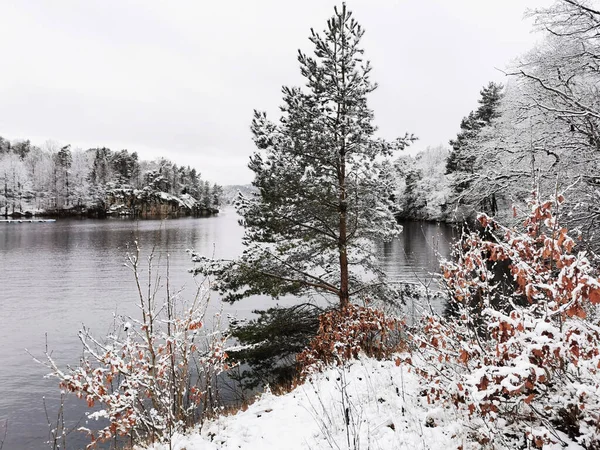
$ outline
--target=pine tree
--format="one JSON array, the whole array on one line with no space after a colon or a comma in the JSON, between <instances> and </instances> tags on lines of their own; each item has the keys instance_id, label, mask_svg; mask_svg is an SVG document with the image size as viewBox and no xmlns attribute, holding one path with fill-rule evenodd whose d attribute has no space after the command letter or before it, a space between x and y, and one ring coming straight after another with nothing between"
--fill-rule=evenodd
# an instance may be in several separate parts
<instances>
[{"instance_id":1,"label":"pine tree","mask_svg":"<svg viewBox=\"0 0 600 450\"><path fill-rule=\"evenodd\" d=\"M62 184L65 191L65 204L69 205L70 201L69 178L69 170L72 165L72 156L70 148L70 145L66 145L59 150L54 156L55 163L54 182L55 193L57 197L59 193L57 184L58 178L62 179ZM60 168L60 174L58 171Z\"/></svg>"},{"instance_id":2,"label":"pine tree","mask_svg":"<svg viewBox=\"0 0 600 450\"><path fill-rule=\"evenodd\" d=\"M477 168L477 157L476 152L477 140L483 128L490 125L493 119L499 117L499 107L502 96L503 85L491 82L479 92L481 97L478 101L480 105L478 109L470 112L468 116L462 119L460 127L461 129L456 138L449 142L452 148L446 162L446 173L453 175L452 189L454 197L459 197L465 191L471 187ZM471 205L480 208L493 215L497 209L495 197L483 199L483 205Z\"/></svg>"},{"instance_id":3,"label":"pine tree","mask_svg":"<svg viewBox=\"0 0 600 450\"><path fill-rule=\"evenodd\" d=\"M373 111L367 107L367 97L377 86L370 81L371 64L364 60L360 41L364 32L343 4L328 21L323 35L311 30L310 41L315 45L314 58L299 51L300 72L306 79L306 89L283 87L283 116L278 123L269 121L263 112L255 112L251 128L258 151L251 158L249 166L255 175L254 185L260 192L255 198L240 198L238 209L246 226L244 240L245 250L240 260L216 262L194 254L198 272L218 276L214 286L224 294L226 300L233 301L255 294L264 294L276 297L286 294L301 295L316 291L337 298L342 308L348 305L351 298L381 296L385 278L374 259L374 241L392 239L400 230L393 216L393 205L389 200L392 187L380 176L387 158L397 149L403 148L414 138L406 136L391 143L374 138Z\"/></svg>"},{"instance_id":4,"label":"pine tree","mask_svg":"<svg viewBox=\"0 0 600 450\"><path fill-rule=\"evenodd\" d=\"M94 152L94 158L89 177L90 182L95 186L103 186L110 180L110 161L112 157L112 153L110 149L104 147L88 150Z\"/></svg>"},{"instance_id":5,"label":"pine tree","mask_svg":"<svg viewBox=\"0 0 600 450\"><path fill-rule=\"evenodd\" d=\"M491 123L491 121L499 116L498 108L502 95L503 85L491 82L485 87L480 92L481 97L478 101L480 105L478 109L470 112L468 116L462 119L460 126L461 130L457 135L456 139L449 142L452 147L452 151L448 157L446 168L447 173L452 173L458 171L467 172L472 170L474 160L474 156L468 153L468 146L476 137L481 129Z\"/></svg>"},{"instance_id":6,"label":"pine tree","mask_svg":"<svg viewBox=\"0 0 600 450\"><path fill-rule=\"evenodd\" d=\"M201 181L199 202L202 209L206 210L210 209L211 205L211 189L209 181Z\"/></svg>"},{"instance_id":7,"label":"pine tree","mask_svg":"<svg viewBox=\"0 0 600 450\"><path fill-rule=\"evenodd\" d=\"M130 153L125 149L121 150L121 151L113 153L110 158L110 162L113 174L113 180L120 186L133 184L137 179L139 171L139 166L138 157L136 152Z\"/></svg>"},{"instance_id":8,"label":"pine tree","mask_svg":"<svg viewBox=\"0 0 600 450\"><path fill-rule=\"evenodd\" d=\"M214 183L211 190L211 207L218 209L221 205L221 200L223 193L223 188L219 185L215 183Z\"/></svg>"}]
</instances>

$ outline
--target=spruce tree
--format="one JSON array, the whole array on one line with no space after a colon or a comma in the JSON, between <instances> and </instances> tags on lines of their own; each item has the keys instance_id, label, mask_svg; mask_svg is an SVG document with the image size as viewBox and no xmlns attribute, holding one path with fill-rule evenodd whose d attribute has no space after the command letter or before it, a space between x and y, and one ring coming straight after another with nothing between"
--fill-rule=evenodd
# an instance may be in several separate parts
<instances>
[{"instance_id":1,"label":"spruce tree","mask_svg":"<svg viewBox=\"0 0 600 450\"><path fill-rule=\"evenodd\" d=\"M258 151L251 157L249 166L256 176L253 183L260 193L251 198L240 197L237 207L245 226L243 255L237 260L216 262L195 254L196 273L217 275L213 287L223 294L225 300L233 301L255 294L264 294L276 297L287 294L304 295L315 291L338 299L340 307L346 307L352 298L384 296L384 275L375 261L375 241L391 240L401 230L393 216L393 206L390 200L391 184L383 174L387 160L395 150L403 148L414 138L407 136L390 143L374 137L373 112L367 105L367 96L377 87L370 79L371 65L364 58L360 42L364 32L343 3L328 21L325 31L321 34L312 30L309 39L314 46L314 57L299 52L298 59L302 76L307 80L305 88L283 87L283 115L278 123L270 121L264 112L255 112L251 128Z\"/></svg>"}]
</instances>

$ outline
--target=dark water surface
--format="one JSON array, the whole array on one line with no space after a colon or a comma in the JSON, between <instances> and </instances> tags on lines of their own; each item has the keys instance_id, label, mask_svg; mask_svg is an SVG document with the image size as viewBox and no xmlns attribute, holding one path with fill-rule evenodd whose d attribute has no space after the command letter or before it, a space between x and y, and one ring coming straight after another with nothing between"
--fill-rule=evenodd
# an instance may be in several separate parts
<instances>
[{"instance_id":1,"label":"dark water surface","mask_svg":"<svg viewBox=\"0 0 600 450\"><path fill-rule=\"evenodd\" d=\"M131 244L137 239L144 255L148 255L153 247L158 265L164 269L169 253L170 281L172 287L186 286L184 293L190 296L195 292L195 282L187 270L193 266L185 249L192 248L218 258L233 258L240 253L243 230L238 224L234 210L225 210L219 216L199 219L187 218L171 220L60 220L54 223L0 224L0 443L8 427L3 450L22 449L41 449L48 438L48 426L43 401L44 397L51 420L55 419L59 395L55 380L43 378L48 370L35 362L25 349L41 359L47 344L55 360L63 366L77 363L82 349L76 334L84 324L98 337L104 337L114 324L114 315L135 316L137 311L135 282L130 271L124 267L127 252L132 250ZM404 232L398 240L381 246L380 256L386 270L393 280L430 281L430 273L437 270L438 253L447 258L454 233L450 227L418 222L404 223ZM253 309L275 305L274 301L266 298L255 298L224 306L224 313L247 318ZM83 415L82 403L73 398L67 404L66 419L76 421ZM68 438L72 448L84 447L87 439L76 433ZM216 310L222 306L214 294L212 307Z\"/></svg>"}]
</instances>

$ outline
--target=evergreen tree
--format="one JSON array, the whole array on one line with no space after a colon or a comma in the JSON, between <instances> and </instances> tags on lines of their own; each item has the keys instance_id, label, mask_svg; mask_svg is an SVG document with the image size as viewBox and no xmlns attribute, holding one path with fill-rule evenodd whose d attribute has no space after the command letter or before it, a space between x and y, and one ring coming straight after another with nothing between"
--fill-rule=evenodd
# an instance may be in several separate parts
<instances>
[{"instance_id":1,"label":"evergreen tree","mask_svg":"<svg viewBox=\"0 0 600 450\"><path fill-rule=\"evenodd\" d=\"M114 181L119 185L129 185L134 183L138 177L139 167L138 157L136 152L130 153L125 149L114 153L111 157L111 165L114 176Z\"/></svg>"},{"instance_id":2,"label":"evergreen tree","mask_svg":"<svg viewBox=\"0 0 600 450\"><path fill-rule=\"evenodd\" d=\"M459 171L466 172L472 171L475 156L469 153L468 146L476 137L481 129L491 123L491 121L499 116L498 109L502 94L503 85L491 82L485 87L480 92L481 97L478 101L480 105L478 109L470 112L468 116L462 119L460 126L461 130L457 135L456 139L449 141L452 148L447 160L446 169L448 174Z\"/></svg>"},{"instance_id":3,"label":"evergreen tree","mask_svg":"<svg viewBox=\"0 0 600 450\"><path fill-rule=\"evenodd\" d=\"M11 145L10 141L0 136L0 155L8 153L11 151Z\"/></svg>"},{"instance_id":4,"label":"evergreen tree","mask_svg":"<svg viewBox=\"0 0 600 450\"><path fill-rule=\"evenodd\" d=\"M94 158L89 178L93 186L103 186L110 180L110 161L112 153L110 149L104 147L91 150L94 151Z\"/></svg>"},{"instance_id":5,"label":"evergreen tree","mask_svg":"<svg viewBox=\"0 0 600 450\"><path fill-rule=\"evenodd\" d=\"M60 169L59 177L62 182L62 186L65 192L65 204L68 205L70 201L69 178L69 170L72 165L72 156L69 144L60 149L58 153L56 153L55 158L55 163L58 169Z\"/></svg>"},{"instance_id":6,"label":"evergreen tree","mask_svg":"<svg viewBox=\"0 0 600 450\"><path fill-rule=\"evenodd\" d=\"M203 209L209 209L211 206L211 191L210 184L207 180L201 183L200 193L200 197L199 200L200 204Z\"/></svg>"},{"instance_id":7,"label":"evergreen tree","mask_svg":"<svg viewBox=\"0 0 600 450\"><path fill-rule=\"evenodd\" d=\"M471 187L477 170L477 152L478 138L483 128L490 125L493 119L499 117L499 109L503 88L501 84L491 82L479 92L481 97L478 101L480 105L477 110L470 112L468 116L462 119L459 132L456 138L449 142L452 148L446 162L446 173L453 176L452 185L453 196L458 199L462 193ZM492 197L483 199L481 205L471 205L483 209L492 215L496 213L496 198Z\"/></svg>"},{"instance_id":8,"label":"evergreen tree","mask_svg":"<svg viewBox=\"0 0 600 450\"><path fill-rule=\"evenodd\" d=\"M211 194L212 205L211 206L218 209L220 207L221 203L221 198L223 194L223 188L219 185L215 183L212 187Z\"/></svg>"},{"instance_id":9,"label":"evergreen tree","mask_svg":"<svg viewBox=\"0 0 600 450\"><path fill-rule=\"evenodd\" d=\"M404 193L405 209L403 212L404 217L415 219L423 219L427 200L426 193L419 189L421 183L423 178L421 171L417 167L413 167L412 169L406 172L405 179L406 186Z\"/></svg>"},{"instance_id":10,"label":"evergreen tree","mask_svg":"<svg viewBox=\"0 0 600 450\"><path fill-rule=\"evenodd\" d=\"M393 151L404 147L413 137L405 137L390 144L374 137L373 112L367 107L367 95L377 87L369 78L371 67L364 59L360 41L364 32L344 4L328 22L323 35L311 30L310 41L315 45L314 58L299 52L298 58L307 89L283 87L283 116L279 123L270 122L264 112L255 112L251 128L258 151L251 158L249 166L255 174L254 184L260 193L254 198L241 198L237 208L245 223L244 252L239 260L215 262L194 254L198 273L217 275L215 288L223 292L226 300L233 301L255 294L264 294L276 297L286 294L301 295L316 291L336 298L342 308L348 305L351 298L384 296L384 275L375 262L375 241L392 239L400 230L393 216L390 198L392 186L383 181L381 159L392 155Z\"/></svg>"},{"instance_id":11,"label":"evergreen tree","mask_svg":"<svg viewBox=\"0 0 600 450\"><path fill-rule=\"evenodd\" d=\"M197 173L196 169L188 167L188 178L189 176L188 193L196 199L200 199L201 193L200 194L201 177L200 173Z\"/></svg>"},{"instance_id":12,"label":"evergreen tree","mask_svg":"<svg viewBox=\"0 0 600 450\"><path fill-rule=\"evenodd\" d=\"M11 148L13 152L14 153L18 155L20 159L24 159L31 150L32 146L30 140L23 140L13 144Z\"/></svg>"}]
</instances>

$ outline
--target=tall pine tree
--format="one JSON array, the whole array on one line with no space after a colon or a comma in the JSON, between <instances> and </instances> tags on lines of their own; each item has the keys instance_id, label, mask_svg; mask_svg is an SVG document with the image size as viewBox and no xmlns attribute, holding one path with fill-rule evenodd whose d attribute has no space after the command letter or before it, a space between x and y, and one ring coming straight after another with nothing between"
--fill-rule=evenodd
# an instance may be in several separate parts
<instances>
[{"instance_id":1,"label":"tall pine tree","mask_svg":"<svg viewBox=\"0 0 600 450\"><path fill-rule=\"evenodd\" d=\"M300 73L306 78L306 89L283 87L283 115L278 124L268 120L265 113L255 111L251 129L258 150L251 158L249 166L255 174L254 184L260 192L253 198L241 198L237 205L245 226L244 253L238 260L216 262L194 254L198 273L216 275L215 288L223 293L226 300L233 301L255 294L264 294L276 297L286 294L304 295L315 291L337 298L341 307L346 307L354 297L373 297L383 295L384 277L374 258L375 242L393 238L400 230L393 216L393 206L389 199L392 187L381 174L386 160L395 150L403 148L414 138L407 136L390 143L374 138L373 111L367 107L367 95L377 87L370 79L371 66L364 58L360 42L364 32L344 4L327 23L325 31L321 34L311 30L310 40L314 46L314 57L299 52Z\"/></svg>"}]
</instances>

